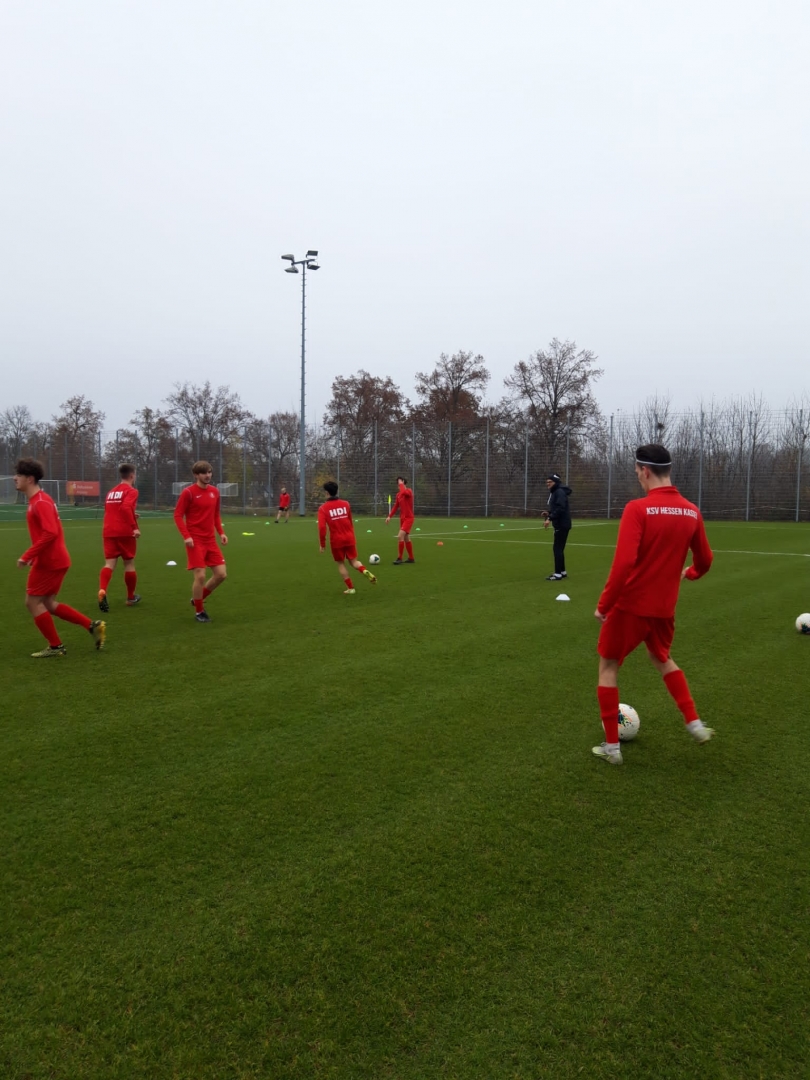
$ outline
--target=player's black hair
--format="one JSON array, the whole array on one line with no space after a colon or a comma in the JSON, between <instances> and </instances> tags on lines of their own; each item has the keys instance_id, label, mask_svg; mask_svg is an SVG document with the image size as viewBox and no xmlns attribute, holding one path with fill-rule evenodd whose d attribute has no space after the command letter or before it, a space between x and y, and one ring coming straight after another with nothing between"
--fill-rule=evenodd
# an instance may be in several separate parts
<instances>
[{"instance_id":1,"label":"player's black hair","mask_svg":"<svg viewBox=\"0 0 810 1080\"><path fill-rule=\"evenodd\" d=\"M662 444L646 444L636 448L635 459L638 464L647 466L655 476L666 476L671 472L672 464L672 459L669 451Z\"/></svg>"},{"instance_id":2,"label":"player's black hair","mask_svg":"<svg viewBox=\"0 0 810 1080\"><path fill-rule=\"evenodd\" d=\"M131 476L136 473L136 467L129 463L121 463L118 470L121 477L123 478Z\"/></svg>"},{"instance_id":3,"label":"player's black hair","mask_svg":"<svg viewBox=\"0 0 810 1080\"><path fill-rule=\"evenodd\" d=\"M33 477L37 484L44 478L44 467L42 463L33 458L24 458L17 461L15 468L16 474L22 476Z\"/></svg>"},{"instance_id":4,"label":"player's black hair","mask_svg":"<svg viewBox=\"0 0 810 1080\"><path fill-rule=\"evenodd\" d=\"M328 481L323 484L323 489L333 498L337 496L338 492L338 486L336 482L332 481Z\"/></svg>"},{"instance_id":5,"label":"player's black hair","mask_svg":"<svg viewBox=\"0 0 810 1080\"><path fill-rule=\"evenodd\" d=\"M407 487L407 478L403 476L397 476L397 482L402 481Z\"/></svg>"}]
</instances>

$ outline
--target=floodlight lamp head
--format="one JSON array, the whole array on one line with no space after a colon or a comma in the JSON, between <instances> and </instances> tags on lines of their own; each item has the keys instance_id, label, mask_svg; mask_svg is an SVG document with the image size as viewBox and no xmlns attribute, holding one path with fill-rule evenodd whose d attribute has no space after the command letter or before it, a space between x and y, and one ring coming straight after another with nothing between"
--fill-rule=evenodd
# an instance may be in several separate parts
<instances>
[{"instance_id":1,"label":"floodlight lamp head","mask_svg":"<svg viewBox=\"0 0 810 1080\"><path fill-rule=\"evenodd\" d=\"M293 265L285 269L285 272L293 274L298 274L298 270L296 266Z\"/></svg>"},{"instance_id":2,"label":"floodlight lamp head","mask_svg":"<svg viewBox=\"0 0 810 1080\"><path fill-rule=\"evenodd\" d=\"M287 260L293 262L294 260L294 255L290 254L285 254L280 257L284 260Z\"/></svg>"},{"instance_id":3,"label":"floodlight lamp head","mask_svg":"<svg viewBox=\"0 0 810 1080\"><path fill-rule=\"evenodd\" d=\"M307 251L307 258L313 257L317 257L318 256L318 252L319 251L311 249Z\"/></svg>"},{"instance_id":4,"label":"floodlight lamp head","mask_svg":"<svg viewBox=\"0 0 810 1080\"><path fill-rule=\"evenodd\" d=\"M308 269L313 270L317 270L320 268L318 263L312 260L307 260L306 265Z\"/></svg>"}]
</instances>

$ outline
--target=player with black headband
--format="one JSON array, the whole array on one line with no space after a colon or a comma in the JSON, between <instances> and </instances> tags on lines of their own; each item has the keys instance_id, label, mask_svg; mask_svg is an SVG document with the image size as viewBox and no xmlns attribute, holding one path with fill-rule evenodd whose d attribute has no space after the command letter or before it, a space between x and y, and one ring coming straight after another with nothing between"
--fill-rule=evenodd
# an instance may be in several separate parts
<instances>
[{"instance_id":1,"label":"player with black headband","mask_svg":"<svg viewBox=\"0 0 810 1080\"><path fill-rule=\"evenodd\" d=\"M618 730L619 695L618 671L625 658L644 642L651 661L661 674L666 687L684 717L687 730L698 743L707 742L715 732L701 722L684 675L669 655L675 628L674 616L681 579L697 580L709 570L713 558L699 509L680 495L670 481L672 459L665 447L652 443L636 449L635 473L646 495L627 504L622 515L612 567L594 615L602 623L598 644L599 663L598 700L606 741L592 749L595 755L612 764L622 764ZM692 564L684 569L688 551L692 552Z\"/></svg>"}]
</instances>

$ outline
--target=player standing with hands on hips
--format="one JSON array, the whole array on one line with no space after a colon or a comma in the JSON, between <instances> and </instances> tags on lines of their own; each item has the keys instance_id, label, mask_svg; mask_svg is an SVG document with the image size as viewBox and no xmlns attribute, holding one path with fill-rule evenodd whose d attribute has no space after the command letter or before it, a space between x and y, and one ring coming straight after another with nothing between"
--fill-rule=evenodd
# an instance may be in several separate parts
<instances>
[{"instance_id":1,"label":"player standing with hands on hips","mask_svg":"<svg viewBox=\"0 0 810 1080\"><path fill-rule=\"evenodd\" d=\"M699 509L680 495L670 480L672 464L670 453L660 444L647 444L636 449L635 471L645 496L627 504L622 515L612 567L594 615L602 625L597 646L599 657L598 701L606 741L593 748L593 754L611 764L622 765L618 728L619 698L617 673L625 658L643 642L650 658L683 716L687 730L697 743L707 743L715 733L701 722L684 675L669 654L675 631L674 615L681 579L696 580L708 572L713 559ZM692 565L684 569L687 552L692 551Z\"/></svg>"},{"instance_id":2,"label":"player standing with hands on hips","mask_svg":"<svg viewBox=\"0 0 810 1080\"><path fill-rule=\"evenodd\" d=\"M561 477L555 472L547 477L546 482L549 493L547 504L547 510L543 512L545 530L551 525L554 530L553 550L555 566L554 572L545 579L551 581L558 581L567 577L565 566L564 550L572 524L568 498L573 493L570 487L562 485Z\"/></svg>"},{"instance_id":3,"label":"player standing with hands on hips","mask_svg":"<svg viewBox=\"0 0 810 1080\"><path fill-rule=\"evenodd\" d=\"M414 522L414 501L413 490L407 487L406 477L397 476L398 491L394 505L386 519L385 524L398 512L400 517L400 529L398 535L398 556L393 565L400 565L406 562L411 564L415 563L410 535ZM403 561L402 555L407 549L408 559Z\"/></svg>"},{"instance_id":4,"label":"player standing with hands on hips","mask_svg":"<svg viewBox=\"0 0 810 1080\"><path fill-rule=\"evenodd\" d=\"M285 516L285 523L289 523L289 513L291 498L285 487L282 485L279 498L278 511L275 523L278 524L282 514Z\"/></svg>"},{"instance_id":5,"label":"player standing with hands on hips","mask_svg":"<svg viewBox=\"0 0 810 1080\"><path fill-rule=\"evenodd\" d=\"M30 655L35 658L64 656L67 652L53 621L53 617L75 624L88 631L94 640L96 649L103 649L106 637L106 624L100 620L93 620L69 606L58 602L57 596L71 563L64 539L62 526L54 500L38 486L44 475L44 468L40 462L30 458L18 460L16 465L15 488L24 494L28 502L26 518L32 544L17 561L18 568L30 567L26 590L26 606L33 618L37 628L48 643L46 648Z\"/></svg>"},{"instance_id":6,"label":"player standing with hands on hips","mask_svg":"<svg viewBox=\"0 0 810 1080\"><path fill-rule=\"evenodd\" d=\"M215 532L219 534L222 544L227 545L228 539L223 530L220 512L220 495L216 487L211 484L213 468L207 461L197 461L192 468L195 483L184 489L179 496L174 515L175 522L184 539L187 550L187 568L193 571L192 603L195 609L195 617L198 622L207 623L212 621L205 609L204 602L226 579L227 571L224 557L216 541ZM211 569L211 575L206 582L206 568Z\"/></svg>"}]
</instances>

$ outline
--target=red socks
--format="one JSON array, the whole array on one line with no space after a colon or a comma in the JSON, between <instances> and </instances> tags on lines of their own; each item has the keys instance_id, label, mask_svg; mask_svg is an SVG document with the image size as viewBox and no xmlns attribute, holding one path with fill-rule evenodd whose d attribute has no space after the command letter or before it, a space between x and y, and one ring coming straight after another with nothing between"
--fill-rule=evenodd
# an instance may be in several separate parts
<instances>
[{"instance_id":1,"label":"red socks","mask_svg":"<svg viewBox=\"0 0 810 1080\"><path fill-rule=\"evenodd\" d=\"M193 599L196 614L197 613L202 613L204 609L204 601L201 597L201 599Z\"/></svg>"},{"instance_id":2,"label":"red socks","mask_svg":"<svg viewBox=\"0 0 810 1080\"><path fill-rule=\"evenodd\" d=\"M404 551L405 545L403 541L398 542L398 558L401 559Z\"/></svg>"},{"instance_id":3,"label":"red socks","mask_svg":"<svg viewBox=\"0 0 810 1080\"><path fill-rule=\"evenodd\" d=\"M113 570L105 566L100 573L99 582L100 590L106 592L113 575Z\"/></svg>"},{"instance_id":4,"label":"red socks","mask_svg":"<svg viewBox=\"0 0 810 1080\"><path fill-rule=\"evenodd\" d=\"M127 591L127 599L131 600L134 597L137 580L137 574L134 570L129 572L125 572L124 577L125 584Z\"/></svg>"},{"instance_id":5,"label":"red socks","mask_svg":"<svg viewBox=\"0 0 810 1080\"><path fill-rule=\"evenodd\" d=\"M203 591L203 595L202 599L204 600L208 598L211 594L212 590L211 590L207 587L205 587Z\"/></svg>"},{"instance_id":6,"label":"red socks","mask_svg":"<svg viewBox=\"0 0 810 1080\"><path fill-rule=\"evenodd\" d=\"M407 551L409 558L413 559L413 549L411 541L405 541L405 547Z\"/></svg>"},{"instance_id":7,"label":"red socks","mask_svg":"<svg viewBox=\"0 0 810 1080\"><path fill-rule=\"evenodd\" d=\"M57 647L61 645L61 641L50 613L46 611L33 619L39 631L51 647Z\"/></svg>"},{"instance_id":8,"label":"red socks","mask_svg":"<svg viewBox=\"0 0 810 1080\"><path fill-rule=\"evenodd\" d=\"M54 610L53 614L58 618L73 623L82 627L86 630L90 629L92 622L89 618L66 604L59 603Z\"/></svg>"},{"instance_id":9,"label":"red socks","mask_svg":"<svg viewBox=\"0 0 810 1080\"><path fill-rule=\"evenodd\" d=\"M691 695L686 678L681 670L677 670L666 675L663 679L666 687L682 714L686 724L700 718Z\"/></svg>"},{"instance_id":10,"label":"red socks","mask_svg":"<svg viewBox=\"0 0 810 1080\"><path fill-rule=\"evenodd\" d=\"M345 580L347 588L349 589L353 589L354 587L353 582L352 584L351 578L346 578Z\"/></svg>"},{"instance_id":11,"label":"red socks","mask_svg":"<svg viewBox=\"0 0 810 1080\"><path fill-rule=\"evenodd\" d=\"M609 687L597 686L597 694L602 722L605 734L605 741L609 744L618 744L619 740L618 728L619 692L617 687Z\"/></svg>"}]
</instances>

